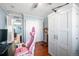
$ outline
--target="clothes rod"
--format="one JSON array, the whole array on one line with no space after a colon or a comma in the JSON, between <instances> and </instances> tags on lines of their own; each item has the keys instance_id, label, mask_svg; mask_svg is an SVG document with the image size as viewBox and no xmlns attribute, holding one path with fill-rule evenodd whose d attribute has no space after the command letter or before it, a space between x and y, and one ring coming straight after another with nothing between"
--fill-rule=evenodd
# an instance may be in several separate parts
<instances>
[{"instance_id":1,"label":"clothes rod","mask_svg":"<svg viewBox=\"0 0 79 59\"><path fill-rule=\"evenodd\" d=\"M56 7L52 9L55 13L56 11L57 10L55 9L60 8L64 6L69 4L70 3L66 3L66 4Z\"/></svg>"}]
</instances>

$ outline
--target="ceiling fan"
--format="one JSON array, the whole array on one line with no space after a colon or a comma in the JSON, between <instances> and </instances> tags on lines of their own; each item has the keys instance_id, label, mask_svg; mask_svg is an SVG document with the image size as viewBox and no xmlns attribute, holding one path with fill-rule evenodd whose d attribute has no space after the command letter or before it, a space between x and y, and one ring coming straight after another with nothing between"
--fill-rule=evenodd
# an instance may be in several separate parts
<instances>
[{"instance_id":1,"label":"ceiling fan","mask_svg":"<svg viewBox=\"0 0 79 59\"><path fill-rule=\"evenodd\" d=\"M38 4L39 3L33 3L32 6L32 8L37 8Z\"/></svg>"},{"instance_id":2,"label":"ceiling fan","mask_svg":"<svg viewBox=\"0 0 79 59\"><path fill-rule=\"evenodd\" d=\"M48 5L52 5L52 3L47 3Z\"/></svg>"}]
</instances>

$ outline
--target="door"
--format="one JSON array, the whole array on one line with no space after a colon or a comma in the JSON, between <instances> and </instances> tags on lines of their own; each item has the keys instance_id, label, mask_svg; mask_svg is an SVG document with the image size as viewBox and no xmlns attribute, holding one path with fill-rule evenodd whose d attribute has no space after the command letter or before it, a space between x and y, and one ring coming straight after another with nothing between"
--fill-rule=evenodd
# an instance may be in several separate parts
<instances>
[{"instance_id":1,"label":"door","mask_svg":"<svg viewBox=\"0 0 79 59\"><path fill-rule=\"evenodd\" d=\"M25 20L24 28L25 26L24 31L25 35L24 33L25 36L23 37L25 37L24 42L28 41L30 38L30 32L32 31L32 27L35 27L35 42L43 41L43 20L41 20L37 18L31 18L29 15L28 18L25 18L26 22Z\"/></svg>"},{"instance_id":2,"label":"door","mask_svg":"<svg viewBox=\"0 0 79 59\"><path fill-rule=\"evenodd\" d=\"M58 17L57 19L58 15L59 14L54 14L56 15L52 16L53 22L52 33L53 37L52 35L53 38L52 43L52 52L55 54L53 55L57 55L57 47L58 35Z\"/></svg>"},{"instance_id":3,"label":"door","mask_svg":"<svg viewBox=\"0 0 79 59\"><path fill-rule=\"evenodd\" d=\"M49 15L48 18L48 52L50 55L54 55L53 51L52 53L52 48L53 44L52 43L53 39L52 35L53 37L52 33L53 35L52 27L53 29L53 20L54 16L52 19L52 15Z\"/></svg>"},{"instance_id":4,"label":"door","mask_svg":"<svg viewBox=\"0 0 79 59\"><path fill-rule=\"evenodd\" d=\"M57 31L56 27L57 29L56 24L57 24L56 15L49 15L48 20L49 18L48 23L48 48L49 54L54 55L56 55L56 47L57 49L56 44L56 31Z\"/></svg>"},{"instance_id":5,"label":"door","mask_svg":"<svg viewBox=\"0 0 79 59\"><path fill-rule=\"evenodd\" d=\"M72 55L74 55L79 56L79 12L76 10L73 11L73 15L75 19L76 20L72 19L74 20L73 25L74 25L73 28L73 34L72 47Z\"/></svg>"},{"instance_id":6,"label":"door","mask_svg":"<svg viewBox=\"0 0 79 59\"><path fill-rule=\"evenodd\" d=\"M76 32L76 36L75 41L76 39L75 45L76 49L75 50L77 56L79 56L79 11L76 11L76 16L77 20L76 27L77 31Z\"/></svg>"},{"instance_id":7,"label":"door","mask_svg":"<svg viewBox=\"0 0 79 59\"><path fill-rule=\"evenodd\" d=\"M68 24L67 13L68 12L64 12L64 11L58 14L58 34L57 47L57 55L60 56L67 56L68 54L68 33L67 29L68 25L67 22Z\"/></svg>"}]
</instances>

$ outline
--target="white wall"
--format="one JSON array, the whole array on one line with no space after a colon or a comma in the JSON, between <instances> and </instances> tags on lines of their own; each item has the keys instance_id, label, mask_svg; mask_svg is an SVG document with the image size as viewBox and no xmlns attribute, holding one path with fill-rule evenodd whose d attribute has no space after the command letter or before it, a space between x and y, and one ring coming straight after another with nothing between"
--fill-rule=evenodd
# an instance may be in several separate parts
<instances>
[{"instance_id":1,"label":"white wall","mask_svg":"<svg viewBox=\"0 0 79 59\"><path fill-rule=\"evenodd\" d=\"M6 22L7 24L6 19L6 14L0 7L0 29L5 29L6 27Z\"/></svg>"},{"instance_id":2,"label":"white wall","mask_svg":"<svg viewBox=\"0 0 79 59\"><path fill-rule=\"evenodd\" d=\"M44 17L43 26L43 28L48 28L48 17ZM43 31L43 41L46 42L47 42L47 37Z\"/></svg>"},{"instance_id":3,"label":"white wall","mask_svg":"<svg viewBox=\"0 0 79 59\"><path fill-rule=\"evenodd\" d=\"M30 34L29 34L32 29L33 25L35 27L36 35L36 40L34 40L38 42L39 41L43 41L43 19L37 17L31 16L24 16L24 41L28 41L26 40L30 39Z\"/></svg>"},{"instance_id":4,"label":"white wall","mask_svg":"<svg viewBox=\"0 0 79 59\"><path fill-rule=\"evenodd\" d=\"M43 26L44 28L48 28L48 17L45 17L43 22Z\"/></svg>"}]
</instances>

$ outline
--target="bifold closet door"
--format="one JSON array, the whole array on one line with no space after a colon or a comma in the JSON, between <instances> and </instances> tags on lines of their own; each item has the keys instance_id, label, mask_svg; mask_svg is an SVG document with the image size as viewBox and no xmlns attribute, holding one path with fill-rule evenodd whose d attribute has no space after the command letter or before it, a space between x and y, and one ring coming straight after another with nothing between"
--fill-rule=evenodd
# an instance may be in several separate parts
<instances>
[{"instance_id":1,"label":"bifold closet door","mask_svg":"<svg viewBox=\"0 0 79 59\"><path fill-rule=\"evenodd\" d=\"M73 26L74 24L73 30L73 34L72 47L72 55L74 55L79 56L79 11L78 10L74 10L76 11L73 11L73 17L74 15L73 22L74 23Z\"/></svg>"},{"instance_id":2,"label":"bifold closet door","mask_svg":"<svg viewBox=\"0 0 79 59\"><path fill-rule=\"evenodd\" d=\"M79 56L79 11L77 11L76 13L77 21L76 25L77 23L76 27L77 31L76 32L76 55Z\"/></svg>"},{"instance_id":3,"label":"bifold closet door","mask_svg":"<svg viewBox=\"0 0 79 59\"><path fill-rule=\"evenodd\" d=\"M58 14L58 34L57 47L57 55L60 56L67 56L68 54L68 30L67 29L68 25L67 22L68 24L67 12L62 12Z\"/></svg>"},{"instance_id":4,"label":"bifold closet door","mask_svg":"<svg viewBox=\"0 0 79 59\"><path fill-rule=\"evenodd\" d=\"M54 55L57 55L57 47L58 35L58 17L57 19L58 15L56 14L52 16L53 23L51 24L53 24L52 29L52 51Z\"/></svg>"},{"instance_id":5,"label":"bifold closet door","mask_svg":"<svg viewBox=\"0 0 79 59\"><path fill-rule=\"evenodd\" d=\"M49 15L48 18L48 53L51 55L53 55L52 50L52 26L53 28L52 21L52 15Z\"/></svg>"},{"instance_id":6,"label":"bifold closet door","mask_svg":"<svg viewBox=\"0 0 79 59\"><path fill-rule=\"evenodd\" d=\"M56 21L56 15L49 15L48 18L49 19L48 22L48 35L49 33L48 38L49 38L48 41L48 50L49 54L54 55L56 55L56 47L57 49L56 42L56 29L57 31L56 27L57 21L56 23L57 19Z\"/></svg>"}]
</instances>

